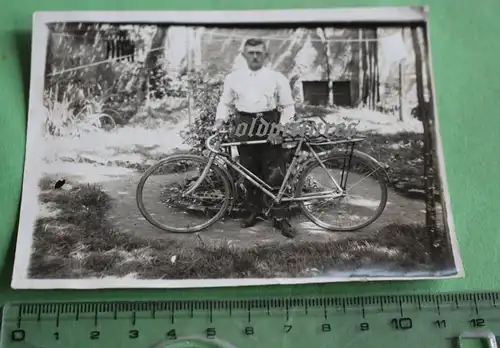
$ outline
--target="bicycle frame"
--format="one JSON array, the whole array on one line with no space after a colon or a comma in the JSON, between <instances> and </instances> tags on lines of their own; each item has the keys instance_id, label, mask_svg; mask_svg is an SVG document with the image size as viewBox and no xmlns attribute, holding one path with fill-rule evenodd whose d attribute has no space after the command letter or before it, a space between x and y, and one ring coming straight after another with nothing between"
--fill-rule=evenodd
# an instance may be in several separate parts
<instances>
[{"instance_id":1,"label":"bicycle frame","mask_svg":"<svg viewBox=\"0 0 500 348\"><path fill-rule=\"evenodd\" d=\"M287 202L305 201L314 199L329 198L337 198L345 196L346 193L327 169L322 161L320 157L324 152L317 153L313 149L309 142L305 141L305 137L301 137L298 142L292 161L287 171L277 194L271 192L272 188L260 178L242 165L230 158L228 154L218 150L221 148L226 148L243 144L260 144L267 143L267 140L260 140L241 142L234 142L222 143L217 139L215 148L210 145L211 141L219 134L215 134L207 139L206 144L207 149L211 152L208 163L200 176L189 190L184 194L189 194L195 190L203 181L215 159L218 158L229 167L236 171L255 186L261 190L276 203ZM283 197L289 180L293 171L297 165L299 154L304 143L326 173L335 186L336 190L325 191L317 193L305 195L301 197ZM346 143L350 143L362 140L363 139L350 139L352 140L324 141L313 145L336 145ZM285 139L283 143L296 143L297 139Z\"/></svg>"}]
</instances>

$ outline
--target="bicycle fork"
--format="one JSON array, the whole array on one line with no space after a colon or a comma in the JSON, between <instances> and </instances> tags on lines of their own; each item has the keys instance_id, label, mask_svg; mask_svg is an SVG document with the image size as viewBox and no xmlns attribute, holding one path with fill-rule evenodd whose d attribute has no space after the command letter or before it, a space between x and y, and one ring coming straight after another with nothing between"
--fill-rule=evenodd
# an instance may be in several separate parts
<instances>
[{"instance_id":1,"label":"bicycle fork","mask_svg":"<svg viewBox=\"0 0 500 348\"><path fill-rule=\"evenodd\" d=\"M216 154L211 154L209 158L208 162L201 174L195 182L191 188L190 188L182 194L182 196L189 195L195 190L196 190L205 178L207 175L215 159Z\"/></svg>"}]
</instances>

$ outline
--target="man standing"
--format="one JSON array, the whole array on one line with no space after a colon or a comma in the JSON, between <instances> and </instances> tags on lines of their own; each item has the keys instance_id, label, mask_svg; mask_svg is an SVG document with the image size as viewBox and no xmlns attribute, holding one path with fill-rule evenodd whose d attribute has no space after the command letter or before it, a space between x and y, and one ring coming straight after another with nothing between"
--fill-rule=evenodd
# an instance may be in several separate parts
<instances>
[{"instance_id":1,"label":"man standing","mask_svg":"<svg viewBox=\"0 0 500 348\"><path fill-rule=\"evenodd\" d=\"M214 130L218 130L229 118L230 110L234 110L236 114L235 121L236 131L235 142L268 139L268 143L261 144L239 145L238 150L241 164L267 183L277 191L281 185L286 172L286 163L285 154L282 144L282 135L275 132L277 128L271 126L278 124L285 125L293 119L295 114L295 107L289 82L283 74L264 67L268 54L265 44L261 39L248 39L244 45L242 55L248 66L237 70L226 76L223 91L218 105ZM243 228L255 225L263 207L263 192L245 179L250 216L241 223ZM273 224L285 237L292 238L296 235L296 231L286 218L286 208L272 208L271 212L273 217Z\"/></svg>"}]
</instances>

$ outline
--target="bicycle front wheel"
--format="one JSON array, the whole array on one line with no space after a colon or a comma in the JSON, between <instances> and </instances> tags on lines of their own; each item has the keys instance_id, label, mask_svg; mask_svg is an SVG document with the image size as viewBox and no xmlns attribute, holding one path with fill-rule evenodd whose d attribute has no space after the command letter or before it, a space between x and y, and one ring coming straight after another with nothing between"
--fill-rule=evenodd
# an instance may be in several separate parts
<instances>
[{"instance_id":1,"label":"bicycle front wheel","mask_svg":"<svg viewBox=\"0 0 500 348\"><path fill-rule=\"evenodd\" d=\"M162 160L148 169L138 183L136 197L138 208L146 220L163 231L174 233L194 233L207 228L216 222L225 214L232 198L230 181L225 173L213 162L202 180L198 180L209 163L208 159L200 156L182 154L184 155L174 155ZM188 192L195 184L195 189Z\"/></svg>"},{"instance_id":2,"label":"bicycle front wheel","mask_svg":"<svg viewBox=\"0 0 500 348\"><path fill-rule=\"evenodd\" d=\"M333 153L323 159L324 168L316 161L312 161L305 165L299 177L296 188L296 197L319 195L326 192L338 191L330 176L334 178L338 185L342 186L346 196L340 197L311 198L305 201L300 201L299 205L303 213L315 224L327 230L345 232L358 230L367 226L372 223L381 215L385 208L388 194L386 173L382 167L368 156L356 150L352 155L341 153Z\"/></svg>"}]
</instances>

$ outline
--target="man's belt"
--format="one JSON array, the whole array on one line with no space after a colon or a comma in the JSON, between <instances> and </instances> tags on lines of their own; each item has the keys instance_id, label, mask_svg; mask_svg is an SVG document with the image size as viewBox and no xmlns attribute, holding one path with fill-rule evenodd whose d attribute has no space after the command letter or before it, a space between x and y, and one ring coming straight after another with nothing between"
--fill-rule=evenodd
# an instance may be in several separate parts
<instances>
[{"instance_id":1,"label":"man's belt","mask_svg":"<svg viewBox=\"0 0 500 348\"><path fill-rule=\"evenodd\" d=\"M241 116L253 117L257 117L258 118L273 115L275 115L278 111L277 109L273 109L273 110L266 111L255 113L251 113L239 111L237 111L237 114Z\"/></svg>"}]
</instances>

